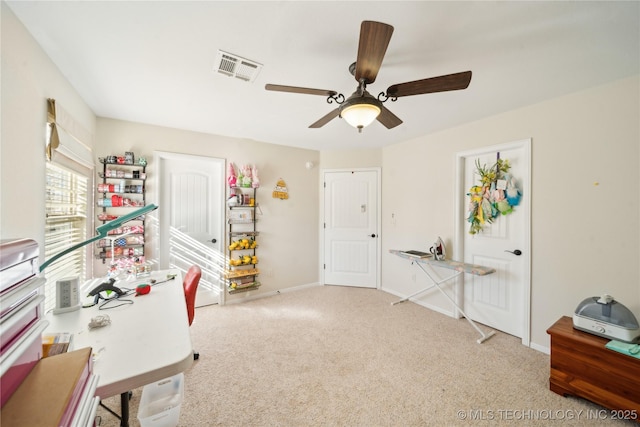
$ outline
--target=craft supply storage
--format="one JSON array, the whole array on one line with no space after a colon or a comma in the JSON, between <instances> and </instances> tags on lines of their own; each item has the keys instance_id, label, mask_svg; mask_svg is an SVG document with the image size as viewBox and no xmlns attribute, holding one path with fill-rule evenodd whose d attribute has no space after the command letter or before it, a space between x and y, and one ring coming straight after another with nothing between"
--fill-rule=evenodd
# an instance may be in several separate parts
<instances>
[{"instance_id":1,"label":"craft supply storage","mask_svg":"<svg viewBox=\"0 0 640 427\"><path fill-rule=\"evenodd\" d=\"M100 401L95 395L98 378L92 374L91 349L43 358L43 334L49 325L44 312L44 293L45 277L39 274L38 261L40 252L38 243L31 239L11 239L0 241L0 354L0 426L95 426L95 412ZM77 368L74 376L70 370Z\"/></svg>"},{"instance_id":2,"label":"craft supply storage","mask_svg":"<svg viewBox=\"0 0 640 427\"><path fill-rule=\"evenodd\" d=\"M227 291L231 294L250 291L258 288L261 284L258 280L259 270L257 266L258 262L257 250L259 233L256 226L257 189L248 187L230 187L231 194L227 202L228 244L228 264L224 275Z\"/></svg>"},{"instance_id":3,"label":"craft supply storage","mask_svg":"<svg viewBox=\"0 0 640 427\"><path fill-rule=\"evenodd\" d=\"M100 209L97 218L102 224L113 220L133 209L142 207L146 205L146 185L147 174L145 158L135 159L134 153L128 152L123 156L109 156L99 159L103 169L98 173L97 187L97 204ZM143 264L145 260L145 217L142 216L124 226L109 232L109 237L96 241L96 258L101 259L104 264L108 259L113 263L119 262L125 264Z\"/></svg>"}]
</instances>

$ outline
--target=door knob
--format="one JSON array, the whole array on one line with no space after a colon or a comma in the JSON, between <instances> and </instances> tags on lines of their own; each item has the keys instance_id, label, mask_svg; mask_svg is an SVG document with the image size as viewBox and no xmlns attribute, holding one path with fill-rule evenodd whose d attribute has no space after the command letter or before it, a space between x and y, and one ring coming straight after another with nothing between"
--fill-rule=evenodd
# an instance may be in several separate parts
<instances>
[{"instance_id":1,"label":"door knob","mask_svg":"<svg viewBox=\"0 0 640 427\"><path fill-rule=\"evenodd\" d=\"M377 237L376 234L372 234L369 236L373 238Z\"/></svg>"},{"instance_id":2,"label":"door knob","mask_svg":"<svg viewBox=\"0 0 640 427\"><path fill-rule=\"evenodd\" d=\"M214 238L210 241L215 244L216 242L217 244L217 239L215 238Z\"/></svg>"},{"instance_id":3,"label":"door knob","mask_svg":"<svg viewBox=\"0 0 640 427\"><path fill-rule=\"evenodd\" d=\"M518 249L517 249L513 251L505 250L505 252L508 252L513 254L517 256L520 256L522 253L522 251Z\"/></svg>"}]
</instances>

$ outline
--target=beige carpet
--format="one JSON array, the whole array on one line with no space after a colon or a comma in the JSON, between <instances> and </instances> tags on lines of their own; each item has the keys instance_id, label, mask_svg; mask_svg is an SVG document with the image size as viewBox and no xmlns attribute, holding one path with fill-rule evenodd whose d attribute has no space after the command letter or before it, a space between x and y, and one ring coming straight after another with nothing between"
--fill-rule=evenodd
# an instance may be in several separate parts
<instances>
[{"instance_id":1,"label":"beige carpet","mask_svg":"<svg viewBox=\"0 0 640 427\"><path fill-rule=\"evenodd\" d=\"M484 344L477 344L478 333L463 319L456 320L409 302L392 306L397 297L381 291L346 287L318 286L242 303L198 308L191 330L194 346L201 356L185 374L185 396L181 407L180 426L361 426L542 425L593 426L638 424L612 420L608 410L580 399L562 397L548 390L549 360L547 355L522 346L519 339L499 332ZM138 426L137 407L142 389L136 389L131 402L132 426ZM118 420L100 408L101 426L118 426ZM119 399L106 399L108 406L119 408Z\"/></svg>"}]
</instances>

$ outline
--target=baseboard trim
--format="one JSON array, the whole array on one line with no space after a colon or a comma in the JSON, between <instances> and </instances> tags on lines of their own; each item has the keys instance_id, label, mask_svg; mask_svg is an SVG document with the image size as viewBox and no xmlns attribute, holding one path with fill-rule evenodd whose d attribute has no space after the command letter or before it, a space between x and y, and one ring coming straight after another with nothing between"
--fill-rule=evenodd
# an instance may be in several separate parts
<instances>
[{"instance_id":1,"label":"baseboard trim","mask_svg":"<svg viewBox=\"0 0 640 427\"><path fill-rule=\"evenodd\" d=\"M550 348L548 347L537 344L531 342L529 346L530 348L546 354L549 355L550 353Z\"/></svg>"},{"instance_id":2,"label":"baseboard trim","mask_svg":"<svg viewBox=\"0 0 640 427\"><path fill-rule=\"evenodd\" d=\"M225 304L227 305L234 304L243 303L249 301L274 296L285 293L292 292L304 289L319 286L323 286L318 282L315 282L307 284L299 285L291 287L263 293L256 295L249 295L244 298L238 299L231 301L227 300Z\"/></svg>"}]
</instances>

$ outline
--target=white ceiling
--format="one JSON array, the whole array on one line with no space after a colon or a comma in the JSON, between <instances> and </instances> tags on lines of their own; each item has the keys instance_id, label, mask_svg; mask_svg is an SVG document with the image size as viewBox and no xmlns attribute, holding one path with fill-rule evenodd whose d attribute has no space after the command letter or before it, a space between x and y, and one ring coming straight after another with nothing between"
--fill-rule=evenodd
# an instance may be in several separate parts
<instances>
[{"instance_id":1,"label":"white ceiling","mask_svg":"<svg viewBox=\"0 0 640 427\"><path fill-rule=\"evenodd\" d=\"M98 116L319 150L385 146L610 81L640 73L640 2L565 2L476 1L472 2L400 1L228 1L6 1L10 7ZM265 91L266 83L335 90L349 96L358 85L348 70L357 53L360 24L362 20L374 20L393 25L395 29L378 77L367 89L375 96L392 84L469 70L474 71L471 83L467 90L406 97L384 105L405 122L391 131L376 122L359 134L339 117L319 129L308 129L309 125L336 107L320 96ZM264 65L255 82L248 83L213 72L218 48Z\"/></svg>"}]
</instances>

